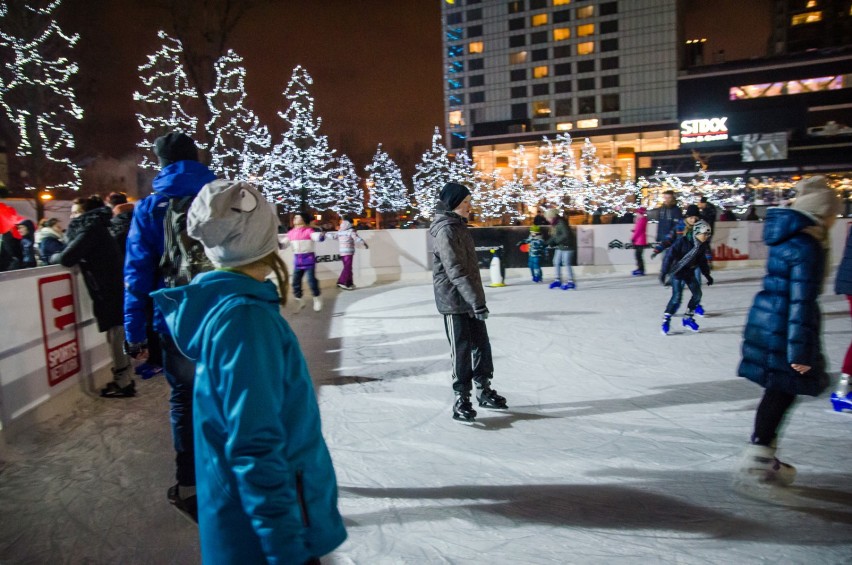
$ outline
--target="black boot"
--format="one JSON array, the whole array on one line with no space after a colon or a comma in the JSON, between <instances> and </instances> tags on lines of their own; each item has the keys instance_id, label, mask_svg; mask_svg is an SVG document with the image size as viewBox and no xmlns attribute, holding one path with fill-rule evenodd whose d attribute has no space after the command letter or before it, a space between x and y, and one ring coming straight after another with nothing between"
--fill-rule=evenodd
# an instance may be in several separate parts
<instances>
[{"instance_id":1,"label":"black boot","mask_svg":"<svg viewBox=\"0 0 852 565\"><path fill-rule=\"evenodd\" d=\"M469 395L465 394L466 395L457 395L453 408L453 419L463 422L474 422L477 414L472 405Z\"/></svg>"},{"instance_id":2,"label":"black boot","mask_svg":"<svg viewBox=\"0 0 852 565\"><path fill-rule=\"evenodd\" d=\"M508 409L506 398L500 395L493 389L487 386L477 391L477 398L479 406L490 409Z\"/></svg>"}]
</instances>

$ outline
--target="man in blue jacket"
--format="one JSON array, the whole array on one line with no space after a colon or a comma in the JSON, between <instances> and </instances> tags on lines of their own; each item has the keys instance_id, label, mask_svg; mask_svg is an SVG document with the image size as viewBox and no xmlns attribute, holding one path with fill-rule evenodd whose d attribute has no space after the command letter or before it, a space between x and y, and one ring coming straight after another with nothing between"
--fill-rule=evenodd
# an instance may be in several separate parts
<instances>
[{"instance_id":1,"label":"man in blue jacket","mask_svg":"<svg viewBox=\"0 0 852 565\"><path fill-rule=\"evenodd\" d=\"M127 353L136 360L146 361L148 344L146 334L147 318L146 308L150 293L164 286L164 281L159 271L159 264L164 252L164 220L170 199L197 195L203 186L215 179L215 175L204 165L198 162L198 150L193 140L183 133L173 132L156 140L154 149L162 169L153 182L153 193L137 204L128 235L124 270L125 288L124 317ZM192 401L195 372L195 362L187 357L177 348L160 311L155 308L154 325L161 342L164 374L172 389L170 400L173 440L176 453L176 484L168 489L167 498L178 509L197 521L197 506L193 438Z\"/></svg>"}]
</instances>

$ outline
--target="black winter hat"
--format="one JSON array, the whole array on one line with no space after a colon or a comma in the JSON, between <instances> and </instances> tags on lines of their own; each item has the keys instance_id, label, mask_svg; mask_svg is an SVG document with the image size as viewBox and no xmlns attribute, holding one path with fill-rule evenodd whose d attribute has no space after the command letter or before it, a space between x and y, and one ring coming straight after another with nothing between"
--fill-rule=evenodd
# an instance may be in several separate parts
<instances>
[{"instance_id":1,"label":"black winter hat","mask_svg":"<svg viewBox=\"0 0 852 565\"><path fill-rule=\"evenodd\" d=\"M439 194L439 200L444 203L448 210L451 211L458 207L466 197L471 194L468 188L458 183L449 182L444 185Z\"/></svg>"},{"instance_id":2,"label":"black winter hat","mask_svg":"<svg viewBox=\"0 0 852 565\"><path fill-rule=\"evenodd\" d=\"M689 216L699 217L701 216L700 211L697 205L693 204L687 206L686 211L684 215L684 217L691 217Z\"/></svg>"},{"instance_id":3,"label":"black winter hat","mask_svg":"<svg viewBox=\"0 0 852 565\"><path fill-rule=\"evenodd\" d=\"M161 167L165 167L176 162L185 160L198 161L198 149L193 140L185 134L181 132L172 132L164 136L157 138L154 145L154 151L159 159L159 163Z\"/></svg>"}]
</instances>

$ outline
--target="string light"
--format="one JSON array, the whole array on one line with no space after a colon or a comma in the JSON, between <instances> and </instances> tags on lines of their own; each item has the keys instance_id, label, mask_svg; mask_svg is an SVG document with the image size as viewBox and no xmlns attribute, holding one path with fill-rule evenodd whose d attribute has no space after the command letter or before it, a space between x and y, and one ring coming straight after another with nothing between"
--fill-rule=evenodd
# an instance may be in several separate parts
<instances>
[{"instance_id":1,"label":"string light","mask_svg":"<svg viewBox=\"0 0 852 565\"><path fill-rule=\"evenodd\" d=\"M17 133L16 155L25 161L29 173L25 178L27 190L80 189L80 169L68 156L75 147L75 138L69 128L82 119L84 111L78 106L71 82L79 66L61 54L74 48L79 38L78 34L66 35L53 19L55 11L61 6L61 0L56 0L43 7L26 3L21 7L25 14L17 14L14 23L6 2L0 3L0 49L10 52L12 61L5 65L6 72L0 76L0 106L14 125Z\"/></svg>"},{"instance_id":2,"label":"string light","mask_svg":"<svg viewBox=\"0 0 852 565\"><path fill-rule=\"evenodd\" d=\"M334 191L336 195L336 199L330 208L332 210L339 215L343 216L348 214L359 215L363 213L364 194L354 165L347 155L341 154L336 160L336 172L333 177Z\"/></svg>"},{"instance_id":3,"label":"string light","mask_svg":"<svg viewBox=\"0 0 852 565\"><path fill-rule=\"evenodd\" d=\"M196 90L190 85L181 61L183 50L181 42L161 30L157 36L164 42L156 53L148 56L148 62L138 67L144 91L134 92L133 98L139 105L140 111L135 114L143 133L143 140L136 145L142 149L140 167L158 169L159 165L154 158L153 147L155 139L172 131L182 132L194 139L201 149L206 148L198 142L196 134L198 119L190 114L186 109L191 100L199 98Z\"/></svg>"},{"instance_id":4,"label":"string light","mask_svg":"<svg viewBox=\"0 0 852 565\"><path fill-rule=\"evenodd\" d=\"M436 127L433 135L430 149L423 153L420 163L416 164L416 171L412 179L415 200L420 217L429 219L433 216L438 193L443 186L450 180L450 163L446 148L443 144L440 129Z\"/></svg>"},{"instance_id":5,"label":"string light","mask_svg":"<svg viewBox=\"0 0 852 565\"><path fill-rule=\"evenodd\" d=\"M403 182L400 168L382 148L380 143L371 163L364 168L368 174L368 183L372 183L369 198L369 206L382 213L400 211L409 206L408 192Z\"/></svg>"}]
</instances>

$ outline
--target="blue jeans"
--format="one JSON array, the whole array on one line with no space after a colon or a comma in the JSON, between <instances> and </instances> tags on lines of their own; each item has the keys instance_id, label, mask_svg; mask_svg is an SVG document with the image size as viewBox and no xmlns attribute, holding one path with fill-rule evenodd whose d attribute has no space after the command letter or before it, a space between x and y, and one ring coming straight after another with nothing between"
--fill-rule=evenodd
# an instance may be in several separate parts
<instances>
[{"instance_id":1,"label":"blue jeans","mask_svg":"<svg viewBox=\"0 0 852 565\"><path fill-rule=\"evenodd\" d=\"M688 303L686 315L692 315L696 306L700 303L702 296L702 291L700 281L695 277L694 274L687 280L672 277L672 296L665 309L665 314L673 315L677 310L681 303L684 286L688 286L692 296Z\"/></svg>"},{"instance_id":2,"label":"blue jeans","mask_svg":"<svg viewBox=\"0 0 852 565\"><path fill-rule=\"evenodd\" d=\"M176 477L178 484L185 486L192 486L196 484L195 473L193 419L193 394L196 363L184 356L175 344L171 336L164 334L160 334L163 362L163 370L165 377L172 389L170 400L170 415L174 447L176 454Z\"/></svg>"},{"instance_id":3,"label":"blue jeans","mask_svg":"<svg viewBox=\"0 0 852 565\"><path fill-rule=\"evenodd\" d=\"M563 282L570 282L574 280L572 265L575 251L571 250L561 250L557 249L555 251L553 263L555 271L555 280L562 281L561 274L561 267L565 266L567 270L567 279Z\"/></svg>"},{"instance_id":4,"label":"blue jeans","mask_svg":"<svg viewBox=\"0 0 852 565\"><path fill-rule=\"evenodd\" d=\"M294 269L291 283L294 296L297 298L302 298L302 281L303 275L307 274L308 284L312 292L313 296L320 296L320 292L317 280L315 276L315 268L313 267L303 269Z\"/></svg>"},{"instance_id":5,"label":"blue jeans","mask_svg":"<svg viewBox=\"0 0 852 565\"><path fill-rule=\"evenodd\" d=\"M542 279L542 272L540 264L540 257L528 257L528 266L530 269L533 279L538 280Z\"/></svg>"}]
</instances>

